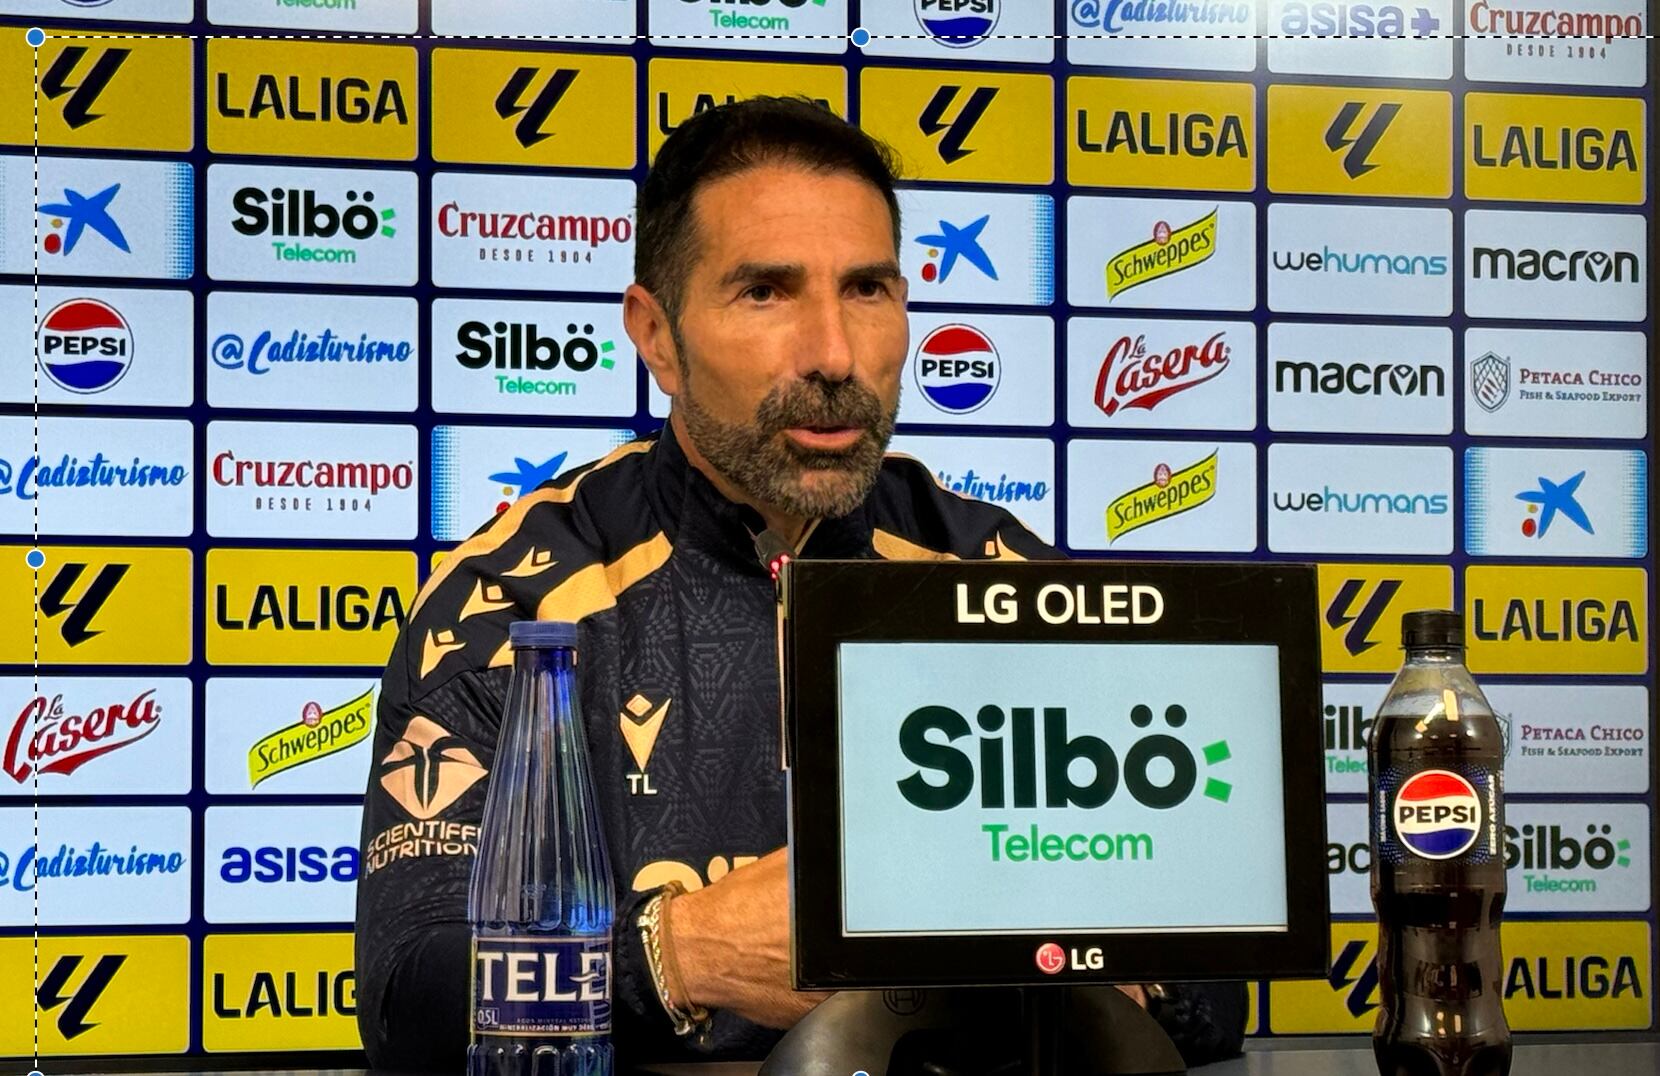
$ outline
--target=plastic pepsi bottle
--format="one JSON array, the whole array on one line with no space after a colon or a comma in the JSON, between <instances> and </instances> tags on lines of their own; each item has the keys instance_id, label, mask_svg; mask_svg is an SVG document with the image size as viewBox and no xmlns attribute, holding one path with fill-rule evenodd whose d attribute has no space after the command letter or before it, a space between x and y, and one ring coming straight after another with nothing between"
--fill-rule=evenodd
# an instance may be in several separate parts
<instances>
[{"instance_id":1,"label":"plastic pepsi bottle","mask_svg":"<svg viewBox=\"0 0 1660 1076\"><path fill-rule=\"evenodd\" d=\"M611 1031L611 975L614 887L589 764L579 702L575 623L519 621L509 625L513 664L469 890L473 951L469 1076L610 1076L613 1070Z\"/></svg>"},{"instance_id":2,"label":"plastic pepsi bottle","mask_svg":"<svg viewBox=\"0 0 1660 1076\"><path fill-rule=\"evenodd\" d=\"M1406 658L1380 707L1369 743L1369 804L1372 858L1371 893L1379 924L1378 976L1379 1004L1373 1034L1374 1053L1382 1076L1504 1076L1511 1066L1511 1036L1502 1006L1503 976L1500 931L1506 888L1503 839L1502 731L1484 695L1464 664L1463 616L1454 611L1430 610L1405 613L1401 629Z\"/></svg>"}]
</instances>

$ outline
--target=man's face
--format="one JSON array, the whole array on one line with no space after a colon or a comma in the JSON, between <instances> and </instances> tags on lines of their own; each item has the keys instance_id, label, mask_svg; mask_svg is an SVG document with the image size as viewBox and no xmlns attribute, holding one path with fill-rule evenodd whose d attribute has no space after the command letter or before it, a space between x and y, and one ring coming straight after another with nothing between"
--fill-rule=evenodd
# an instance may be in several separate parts
<instances>
[{"instance_id":1,"label":"man's face","mask_svg":"<svg viewBox=\"0 0 1660 1076\"><path fill-rule=\"evenodd\" d=\"M790 164L764 165L709 183L692 199L699 254L687 281L676 338L682 374L674 405L693 444L710 464L750 499L801 519L843 515L861 503L875 481L897 412L901 370L909 348L905 282L899 274L888 206L876 188L846 173L821 174Z\"/></svg>"}]
</instances>

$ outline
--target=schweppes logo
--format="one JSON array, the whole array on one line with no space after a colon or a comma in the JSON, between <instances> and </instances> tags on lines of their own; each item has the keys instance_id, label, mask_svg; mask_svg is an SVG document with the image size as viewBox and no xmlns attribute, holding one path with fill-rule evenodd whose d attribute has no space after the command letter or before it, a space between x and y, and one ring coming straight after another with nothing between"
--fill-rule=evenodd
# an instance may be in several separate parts
<instances>
[{"instance_id":1,"label":"schweppes logo","mask_svg":"<svg viewBox=\"0 0 1660 1076\"><path fill-rule=\"evenodd\" d=\"M193 41L123 35L103 39L85 29L47 31L47 41L37 50L30 47L20 27L0 35L0 143L62 147L86 147L183 152L193 148ZM38 114L38 144L34 132Z\"/></svg>"},{"instance_id":2,"label":"schweppes logo","mask_svg":"<svg viewBox=\"0 0 1660 1076\"><path fill-rule=\"evenodd\" d=\"M1508 1024L1518 1031L1616 1029L1643 1029L1649 1027L1651 976L1649 928L1645 922L1561 922L1509 921L1501 929L1503 1003ZM1371 1030L1379 1007L1376 923L1332 923L1332 965L1325 980L1280 980L1269 984L1269 1028L1275 1034L1353 1033Z\"/></svg>"},{"instance_id":3,"label":"schweppes logo","mask_svg":"<svg viewBox=\"0 0 1660 1076\"><path fill-rule=\"evenodd\" d=\"M1327 672L1394 672L1401 663L1400 623L1402 614L1413 609L1450 609L1452 600L1452 571L1447 566L1322 563L1317 567L1322 615L1321 631L1322 667Z\"/></svg>"},{"instance_id":4,"label":"schweppes logo","mask_svg":"<svg viewBox=\"0 0 1660 1076\"><path fill-rule=\"evenodd\" d=\"M759 95L805 95L841 116L847 113L846 71L842 66L668 59L652 59L648 71L651 124L648 134L648 150L653 157L665 138L682 122L710 108Z\"/></svg>"},{"instance_id":5,"label":"schweppes logo","mask_svg":"<svg viewBox=\"0 0 1660 1076\"><path fill-rule=\"evenodd\" d=\"M631 57L568 53L438 48L432 52L432 155L436 160L471 163L627 169L635 165L636 65Z\"/></svg>"},{"instance_id":6,"label":"schweppes logo","mask_svg":"<svg viewBox=\"0 0 1660 1076\"><path fill-rule=\"evenodd\" d=\"M0 546L0 593L35 597L34 617L18 615L0 617L0 662L27 664L37 660L49 664L186 664L191 660L192 586L191 552L183 549L60 546L44 547L39 570L31 569L25 558L26 546Z\"/></svg>"},{"instance_id":7,"label":"schweppes logo","mask_svg":"<svg viewBox=\"0 0 1660 1076\"><path fill-rule=\"evenodd\" d=\"M308 703L299 720L262 738L249 749L248 758L250 788L254 788L271 776L349 748L368 736L372 725L374 691L372 687L355 698L326 711L315 703Z\"/></svg>"},{"instance_id":8,"label":"schweppes logo","mask_svg":"<svg viewBox=\"0 0 1660 1076\"><path fill-rule=\"evenodd\" d=\"M1620 98L1474 93L1465 96L1466 133L1465 192L1469 198L1619 204L1639 204L1645 199L1644 102L1638 99Z\"/></svg>"},{"instance_id":9,"label":"schweppes logo","mask_svg":"<svg viewBox=\"0 0 1660 1076\"><path fill-rule=\"evenodd\" d=\"M1640 568L1472 566L1466 572L1467 642L1470 668L1480 673L1642 674L1648 670L1647 573Z\"/></svg>"},{"instance_id":10,"label":"schweppes logo","mask_svg":"<svg viewBox=\"0 0 1660 1076\"><path fill-rule=\"evenodd\" d=\"M418 96L415 49L402 46L342 44L214 38L208 42L208 145L213 152L272 155L338 157L408 160L416 156Z\"/></svg>"},{"instance_id":11,"label":"schweppes logo","mask_svg":"<svg viewBox=\"0 0 1660 1076\"><path fill-rule=\"evenodd\" d=\"M1268 93L1269 189L1274 192L1330 195L1444 198L1451 196L1452 98L1447 92L1309 86L1273 85Z\"/></svg>"},{"instance_id":12,"label":"schweppes logo","mask_svg":"<svg viewBox=\"0 0 1660 1076\"><path fill-rule=\"evenodd\" d=\"M154 1054L181 1053L189 1047L189 940L183 936L40 937L37 979L33 940L28 936L0 939L0 1014L0 1056L18 1058L32 1055L37 1022L41 1055Z\"/></svg>"},{"instance_id":13,"label":"schweppes logo","mask_svg":"<svg viewBox=\"0 0 1660 1076\"><path fill-rule=\"evenodd\" d=\"M1217 483L1217 454L1214 450L1210 455L1178 471L1173 471L1163 463L1157 467L1152 481L1122 494L1109 503L1104 514L1109 544L1125 534L1198 507L1214 497Z\"/></svg>"},{"instance_id":14,"label":"schweppes logo","mask_svg":"<svg viewBox=\"0 0 1660 1076\"><path fill-rule=\"evenodd\" d=\"M933 70L867 68L861 74L861 94L866 102L881 102L881 108L865 108L860 125L896 150L907 164L908 174L922 180L1048 184L1054 179L1052 134L1053 84L1047 75L1007 74L984 71L943 73Z\"/></svg>"},{"instance_id":15,"label":"schweppes logo","mask_svg":"<svg viewBox=\"0 0 1660 1076\"><path fill-rule=\"evenodd\" d=\"M415 591L415 554L389 551L257 550L214 549L207 554L208 661L215 664L256 664L383 665Z\"/></svg>"},{"instance_id":16,"label":"schweppes logo","mask_svg":"<svg viewBox=\"0 0 1660 1076\"><path fill-rule=\"evenodd\" d=\"M1162 220L1155 225L1152 238L1121 251L1109 259L1104 269L1107 294L1110 300L1139 285L1168 276L1202 263L1215 253L1218 227L1217 211L1213 209L1208 215L1175 229Z\"/></svg>"},{"instance_id":17,"label":"schweppes logo","mask_svg":"<svg viewBox=\"0 0 1660 1076\"><path fill-rule=\"evenodd\" d=\"M1076 77L1067 80L1067 113L1071 123L1067 179L1075 185L1191 190L1254 191L1255 89L1247 84Z\"/></svg>"},{"instance_id":18,"label":"schweppes logo","mask_svg":"<svg viewBox=\"0 0 1660 1076\"><path fill-rule=\"evenodd\" d=\"M358 1047L352 934L285 934L209 935L203 945L203 1047L212 1052L347 1049Z\"/></svg>"}]
</instances>

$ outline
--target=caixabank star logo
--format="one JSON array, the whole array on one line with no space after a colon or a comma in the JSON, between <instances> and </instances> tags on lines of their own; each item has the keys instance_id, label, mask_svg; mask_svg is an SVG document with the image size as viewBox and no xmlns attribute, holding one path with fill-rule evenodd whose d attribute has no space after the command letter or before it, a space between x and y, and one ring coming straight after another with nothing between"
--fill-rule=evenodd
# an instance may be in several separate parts
<instances>
[{"instance_id":1,"label":"caixabank star logo","mask_svg":"<svg viewBox=\"0 0 1660 1076\"><path fill-rule=\"evenodd\" d=\"M192 42L184 38L154 38L126 34L103 36L85 29L48 29L45 43L37 50L30 45L20 28L9 28L0 40L0 143L47 147L79 147L184 152L194 147Z\"/></svg>"},{"instance_id":2,"label":"caixabank star logo","mask_svg":"<svg viewBox=\"0 0 1660 1076\"><path fill-rule=\"evenodd\" d=\"M489 164L628 169L635 165L637 97L634 59L625 56L440 48L432 53L432 155L435 160Z\"/></svg>"},{"instance_id":3,"label":"caixabank star logo","mask_svg":"<svg viewBox=\"0 0 1660 1076\"><path fill-rule=\"evenodd\" d=\"M1628 98L1472 93L1465 95L1465 193L1468 198L1634 205L1643 204L1646 181L1645 109L1643 100Z\"/></svg>"},{"instance_id":4,"label":"caixabank star logo","mask_svg":"<svg viewBox=\"0 0 1660 1076\"><path fill-rule=\"evenodd\" d=\"M186 937L113 935L94 937L49 936L39 938L38 979L34 951L36 940L28 936L0 939L0 1028L0 1057L27 1057L35 1052L35 1030L38 1023L39 1053L44 1056L181 1053L189 1047L189 941Z\"/></svg>"},{"instance_id":5,"label":"caixabank star logo","mask_svg":"<svg viewBox=\"0 0 1660 1076\"><path fill-rule=\"evenodd\" d=\"M933 70L866 68L861 75L861 127L896 150L905 163L907 178L947 181L1046 184L1054 179L1052 124L1054 87L1049 76L971 71L944 73Z\"/></svg>"},{"instance_id":6,"label":"caixabank star logo","mask_svg":"<svg viewBox=\"0 0 1660 1076\"><path fill-rule=\"evenodd\" d=\"M214 38L208 41L208 146L213 152L308 157L350 157L408 161L415 156L418 126L418 97L415 49L401 46Z\"/></svg>"}]
</instances>

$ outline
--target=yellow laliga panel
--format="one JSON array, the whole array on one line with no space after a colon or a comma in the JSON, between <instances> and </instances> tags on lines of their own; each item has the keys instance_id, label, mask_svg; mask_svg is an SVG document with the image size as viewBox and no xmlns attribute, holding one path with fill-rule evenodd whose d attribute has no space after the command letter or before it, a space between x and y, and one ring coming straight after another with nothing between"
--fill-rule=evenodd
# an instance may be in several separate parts
<instances>
[{"instance_id":1,"label":"yellow laliga panel","mask_svg":"<svg viewBox=\"0 0 1660 1076\"><path fill-rule=\"evenodd\" d=\"M88 29L47 28L47 40L37 51L29 46L22 27L7 27L0 35L0 143L32 146L185 152L194 148L192 40L126 35L104 39ZM38 144L35 132L35 110L38 106Z\"/></svg>"},{"instance_id":2,"label":"yellow laliga panel","mask_svg":"<svg viewBox=\"0 0 1660 1076\"><path fill-rule=\"evenodd\" d=\"M432 52L432 159L439 161L497 164L629 169L635 165L636 84L634 59L626 56L441 48Z\"/></svg>"},{"instance_id":3,"label":"yellow laliga panel","mask_svg":"<svg viewBox=\"0 0 1660 1076\"><path fill-rule=\"evenodd\" d=\"M1504 922L1501 932L1504 1008L1511 1029L1519 1031L1644 1029L1650 1025L1652 980L1648 923L1633 921L1511 921ZM1377 1008L1377 925L1372 922L1332 923L1332 965L1326 979L1277 981L1270 984L1269 1026L1274 1034L1369 1033L1375 1023Z\"/></svg>"},{"instance_id":4,"label":"yellow laliga panel","mask_svg":"<svg viewBox=\"0 0 1660 1076\"><path fill-rule=\"evenodd\" d=\"M44 936L39 939L39 979L35 979L34 940L27 936L0 939L0 1044L0 1056L29 1057L34 1052L35 1021L31 1014L38 1014L39 1052L47 1056L181 1053L189 1048L190 939L180 936L111 936L95 937Z\"/></svg>"},{"instance_id":5,"label":"yellow laliga panel","mask_svg":"<svg viewBox=\"0 0 1660 1076\"><path fill-rule=\"evenodd\" d=\"M1482 565L1466 569L1466 629L1469 665L1476 674L1509 673L1639 674L1648 670L1647 575L1645 569L1516 565Z\"/></svg>"},{"instance_id":6,"label":"yellow laliga panel","mask_svg":"<svg viewBox=\"0 0 1660 1076\"><path fill-rule=\"evenodd\" d=\"M1356 87L1270 85L1267 106L1269 150L1268 187L1274 193L1317 194L1362 197L1449 198L1452 193L1451 173L1453 136L1451 95L1443 91L1367 89Z\"/></svg>"},{"instance_id":7,"label":"yellow laliga panel","mask_svg":"<svg viewBox=\"0 0 1660 1076\"><path fill-rule=\"evenodd\" d=\"M361 1045L356 1023L356 1002L352 933L212 935L205 939L203 951L202 1046L209 1052L356 1049Z\"/></svg>"},{"instance_id":8,"label":"yellow laliga panel","mask_svg":"<svg viewBox=\"0 0 1660 1076\"><path fill-rule=\"evenodd\" d=\"M22 664L35 662L35 643L38 625L39 661L44 664L115 664L182 665L191 661L192 553L187 549L65 546L44 546L45 563L37 573L27 566L25 546L0 546L0 593L10 596L0 617L0 662ZM33 605L34 617L23 613Z\"/></svg>"},{"instance_id":9,"label":"yellow laliga panel","mask_svg":"<svg viewBox=\"0 0 1660 1076\"><path fill-rule=\"evenodd\" d=\"M279 665L383 665L415 593L416 555L412 552L388 551L269 549L211 549L206 556L207 658L210 664Z\"/></svg>"},{"instance_id":10,"label":"yellow laliga panel","mask_svg":"<svg viewBox=\"0 0 1660 1076\"><path fill-rule=\"evenodd\" d=\"M1401 664L1400 625L1402 613L1417 609L1452 608L1452 568L1442 565L1320 563L1317 568L1320 592L1322 668L1328 672L1395 672Z\"/></svg>"},{"instance_id":11,"label":"yellow laliga panel","mask_svg":"<svg viewBox=\"0 0 1660 1076\"><path fill-rule=\"evenodd\" d=\"M1255 86L1248 83L1169 81L1135 78L1073 77L1067 80L1066 128L1068 182L1081 186L1248 192L1256 188Z\"/></svg>"},{"instance_id":12,"label":"yellow laliga panel","mask_svg":"<svg viewBox=\"0 0 1660 1076\"><path fill-rule=\"evenodd\" d=\"M1465 193L1468 198L1639 205L1644 201L1646 160L1645 101L1629 98L1472 93L1465 95Z\"/></svg>"},{"instance_id":13,"label":"yellow laliga panel","mask_svg":"<svg viewBox=\"0 0 1660 1076\"><path fill-rule=\"evenodd\" d=\"M983 70L961 71L867 68L861 75L861 127L899 152L907 179L1003 183L1048 184L1054 180L1052 79L1047 75L1003 73Z\"/></svg>"},{"instance_id":14,"label":"yellow laliga panel","mask_svg":"<svg viewBox=\"0 0 1660 1076\"><path fill-rule=\"evenodd\" d=\"M416 155L419 101L416 50L403 46L211 38L207 44L208 81L205 87L209 149L216 153L410 160Z\"/></svg>"},{"instance_id":15,"label":"yellow laliga panel","mask_svg":"<svg viewBox=\"0 0 1660 1076\"><path fill-rule=\"evenodd\" d=\"M842 66L653 58L648 66L648 152L652 157L675 126L697 113L719 104L759 95L803 95L826 103L838 115L847 116L846 71Z\"/></svg>"}]
</instances>

